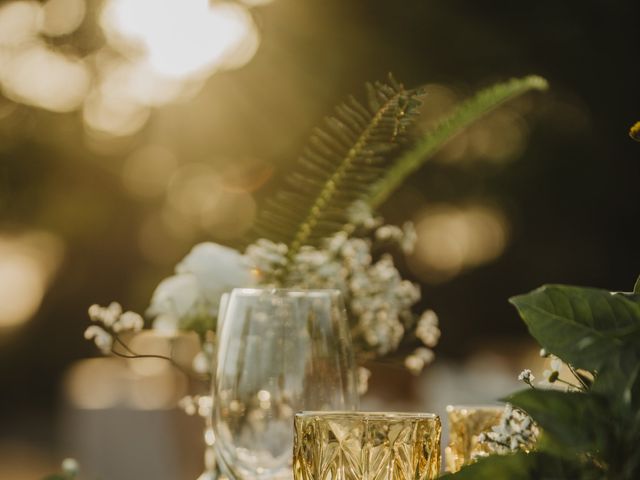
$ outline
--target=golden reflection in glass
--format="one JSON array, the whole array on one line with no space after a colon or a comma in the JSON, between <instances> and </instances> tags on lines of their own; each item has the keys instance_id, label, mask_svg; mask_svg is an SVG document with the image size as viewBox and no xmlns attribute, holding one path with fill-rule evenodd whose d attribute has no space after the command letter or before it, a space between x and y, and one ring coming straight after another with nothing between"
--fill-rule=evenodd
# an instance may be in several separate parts
<instances>
[{"instance_id":1,"label":"golden reflection in glass","mask_svg":"<svg viewBox=\"0 0 640 480\"><path fill-rule=\"evenodd\" d=\"M440 446L441 426L439 416L432 414L348 412L302 412L295 415L294 464L294 480L420 480L437 478L440 470Z\"/></svg>"},{"instance_id":2,"label":"golden reflection in glass","mask_svg":"<svg viewBox=\"0 0 640 480\"><path fill-rule=\"evenodd\" d=\"M504 215L497 207L486 205L457 206L445 204L431 205L417 214L416 229L418 237L411 267L420 278L432 284L441 283L454 277L466 269L476 267L487 263L501 255L508 243L508 224Z\"/></svg>"},{"instance_id":3,"label":"golden reflection in glass","mask_svg":"<svg viewBox=\"0 0 640 480\"><path fill-rule=\"evenodd\" d=\"M448 472L457 472L464 465L468 463L479 454L488 453L487 447L478 442L479 435L491 431L492 427L498 425L504 411L504 407L497 405L459 406L448 405L447 410L449 429L449 444L445 450L445 467Z\"/></svg>"}]
</instances>

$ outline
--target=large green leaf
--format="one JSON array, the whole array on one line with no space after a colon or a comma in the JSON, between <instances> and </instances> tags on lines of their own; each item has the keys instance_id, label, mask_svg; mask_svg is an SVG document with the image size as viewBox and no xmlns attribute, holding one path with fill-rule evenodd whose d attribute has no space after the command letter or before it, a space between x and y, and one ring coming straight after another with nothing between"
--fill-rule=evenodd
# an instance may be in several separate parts
<instances>
[{"instance_id":1,"label":"large green leaf","mask_svg":"<svg viewBox=\"0 0 640 480\"><path fill-rule=\"evenodd\" d=\"M634 288L634 293L640 295L640 276L639 276L635 283Z\"/></svg>"},{"instance_id":2,"label":"large green leaf","mask_svg":"<svg viewBox=\"0 0 640 480\"><path fill-rule=\"evenodd\" d=\"M527 454L522 452L508 455L494 455L483 458L453 474L447 474L440 478L450 480L500 480L504 479L513 480L557 480L561 479L582 480L590 480L600 478L599 474L590 465L584 465L544 453L538 452Z\"/></svg>"},{"instance_id":3,"label":"large green leaf","mask_svg":"<svg viewBox=\"0 0 640 480\"><path fill-rule=\"evenodd\" d=\"M552 390L530 389L513 394L504 400L527 412L551 439L553 445L560 445L568 452L577 453L585 451L597 451L606 446L608 435L608 417L607 402L602 398L593 394Z\"/></svg>"},{"instance_id":4,"label":"large green leaf","mask_svg":"<svg viewBox=\"0 0 640 480\"><path fill-rule=\"evenodd\" d=\"M548 351L577 367L595 371L611 356L615 354L627 342L636 342L640 331L640 303L622 294L613 294L605 290L558 285L547 285L527 294L511 298L510 302L515 305L533 337Z\"/></svg>"},{"instance_id":5,"label":"large green leaf","mask_svg":"<svg viewBox=\"0 0 640 480\"><path fill-rule=\"evenodd\" d=\"M609 398L613 406L619 414L630 413L634 415L640 410L640 350L635 344L629 344L620 349L616 354L610 356L603 365L597 376L591 390Z\"/></svg>"}]
</instances>

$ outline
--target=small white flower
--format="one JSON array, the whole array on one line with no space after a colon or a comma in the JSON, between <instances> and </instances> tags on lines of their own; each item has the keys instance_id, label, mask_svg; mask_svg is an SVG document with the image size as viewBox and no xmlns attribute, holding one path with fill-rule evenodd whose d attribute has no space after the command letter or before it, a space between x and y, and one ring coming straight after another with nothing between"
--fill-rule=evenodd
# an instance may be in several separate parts
<instances>
[{"instance_id":1,"label":"small white flower","mask_svg":"<svg viewBox=\"0 0 640 480\"><path fill-rule=\"evenodd\" d=\"M96 304L89 306L88 312L90 319L95 322L101 323L107 327L111 327L118 319L122 313L122 308L120 304L112 301L108 307L102 307Z\"/></svg>"},{"instance_id":2,"label":"small white flower","mask_svg":"<svg viewBox=\"0 0 640 480\"><path fill-rule=\"evenodd\" d=\"M543 376L547 382L552 384L558 380L561 368L563 367L563 362L557 357L551 355L550 369L544 369Z\"/></svg>"},{"instance_id":3,"label":"small white flower","mask_svg":"<svg viewBox=\"0 0 640 480\"><path fill-rule=\"evenodd\" d=\"M530 450L533 446L539 434L539 429L532 420L526 413L507 404L501 417L499 424L493 427L490 432L486 432L478 437L479 442L485 444L488 448L490 453L505 454L522 449L526 451Z\"/></svg>"},{"instance_id":4,"label":"small white flower","mask_svg":"<svg viewBox=\"0 0 640 480\"><path fill-rule=\"evenodd\" d=\"M85 330L84 334L84 338L88 340L93 340L96 346L105 354L110 353L113 345L113 338L111 334L103 328L97 325L91 325Z\"/></svg>"},{"instance_id":5,"label":"small white flower","mask_svg":"<svg viewBox=\"0 0 640 480\"><path fill-rule=\"evenodd\" d=\"M435 356L432 350L422 347L418 347L420 348L415 349L413 353L405 358L405 366L412 374L417 375L421 373L425 366L433 362Z\"/></svg>"},{"instance_id":6,"label":"small white flower","mask_svg":"<svg viewBox=\"0 0 640 480\"><path fill-rule=\"evenodd\" d=\"M376 230L375 235L375 239L383 241L393 241L398 242L402 239L403 231L399 227L392 225L383 225Z\"/></svg>"},{"instance_id":7,"label":"small white flower","mask_svg":"<svg viewBox=\"0 0 640 480\"><path fill-rule=\"evenodd\" d=\"M410 355L405 358L404 365L411 373L415 375L419 375L422 371L424 367L425 363L421 358L415 355Z\"/></svg>"},{"instance_id":8,"label":"small white flower","mask_svg":"<svg viewBox=\"0 0 640 480\"><path fill-rule=\"evenodd\" d=\"M558 357L553 356L550 365L552 370L557 371L559 372L564 364L563 363Z\"/></svg>"},{"instance_id":9,"label":"small white flower","mask_svg":"<svg viewBox=\"0 0 640 480\"><path fill-rule=\"evenodd\" d=\"M192 365L194 371L201 374L206 374L211 373L211 362L209 356L205 352L201 351L196 354L193 360Z\"/></svg>"},{"instance_id":10,"label":"small white flower","mask_svg":"<svg viewBox=\"0 0 640 480\"><path fill-rule=\"evenodd\" d=\"M418 322L415 333L417 338L419 338L427 347L433 347L438 343L441 333L438 327L439 322L436 313L432 310L426 310L421 316Z\"/></svg>"},{"instance_id":11,"label":"small white flower","mask_svg":"<svg viewBox=\"0 0 640 480\"><path fill-rule=\"evenodd\" d=\"M535 377L530 369L524 369L519 375L517 380L522 381L530 385L532 384L532 383L535 379Z\"/></svg>"},{"instance_id":12,"label":"small white flower","mask_svg":"<svg viewBox=\"0 0 640 480\"><path fill-rule=\"evenodd\" d=\"M178 405L187 415L191 416L197 414L197 397L190 396L186 396L179 400Z\"/></svg>"},{"instance_id":13,"label":"small white flower","mask_svg":"<svg viewBox=\"0 0 640 480\"><path fill-rule=\"evenodd\" d=\"M137 332L141 330L144 326L144 321L142 317L138 314L131 311L127 311L122 314L116 322L112 326L114 332L131 331Z\"/></svg>"}]
</instances>

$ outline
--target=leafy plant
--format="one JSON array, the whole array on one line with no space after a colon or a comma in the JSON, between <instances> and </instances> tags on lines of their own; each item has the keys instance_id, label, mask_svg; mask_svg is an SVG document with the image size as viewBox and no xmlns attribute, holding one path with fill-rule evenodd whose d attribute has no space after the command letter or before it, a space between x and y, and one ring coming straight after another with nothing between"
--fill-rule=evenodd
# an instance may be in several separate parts
<instances>
[{"instance_id":1,"label":"leafy plant","mask_svg":"<svg viewBox=\"0 0 640 480\"><path fill-rule=\"evenodd\" d=\"M318 241L339 230L347 223L348 208L357 200L365 195L373 182L380 178L388 164L388 155L405 141L407 130L415 118L419 104L420 90L407 90L390 76L388 83L367 84L368 100L366 107L352 97L345 103L336 108L335 117L326 118L324 128L316 129L298 163L298 168L286 177L287 186L267 200L266 206L256 222L255 231L259 236L288 244L288 257L292 259L303 245L315 245Z\"/></svg>"},{"instance_id":2,"label":"leafy plant","mask_svg":"<svg viewBox=\"0 0 640 480\"><path fill-rule=\"evenodd\" d=\"M316 130L293 172L287 176L286 185L268 199L255 224L253 235L285 244L289 264L304 245L317 246L321 240L344 228L349 222L352 208L359 200L374 208L383 203L402 181L436 153L446 142L502 103L530 90L545 90L548 84L541 77L529 76L492 86L461 105L432 128L412 139L409 132L417 117L422 89L407 90L390 76L388 83L367 84L368 101L365 107L351 96L346 103L337 107L335 116L326 119L324 128Z\"/></svg>"},{"instance_id":3,"label":"leafy plant","mask_svg":"<svg viewBox=\"0 0 640 480\"><path fill-rule=\"evenodd\" d=\"M452 479L483 478L540 479L594 479L627 480L640 478L640 343L640 278L632 293L613 293L597 289L558 285L545 286L528 294L509 299L517 309L532 335L544 349L568 363L579 378L584 378L580 391L566 391L531 389L513 394L506 401L528 413L543 431L533 453L520 452L505 456L489 456L446 477Z\"/></svg>"},{"instance_id":4,"label":"leafy plant","mask_svg":"<svg viewBox=\"0 0 640 480\"><path fill-rule=\"evenodd\" d=\"M496 84L479 92L472 98L464 102L442 119L432 128L419 137L413 146L397 159L381 180L374 185L369 194L368 203L374 207L381 205L402 183L407 177L418 169L449 141L490 112L502 104L531 90L546 90L549 86L544 78L533 75L522 78L515 78L503 83Z\"/></svg>"}]
</instances>

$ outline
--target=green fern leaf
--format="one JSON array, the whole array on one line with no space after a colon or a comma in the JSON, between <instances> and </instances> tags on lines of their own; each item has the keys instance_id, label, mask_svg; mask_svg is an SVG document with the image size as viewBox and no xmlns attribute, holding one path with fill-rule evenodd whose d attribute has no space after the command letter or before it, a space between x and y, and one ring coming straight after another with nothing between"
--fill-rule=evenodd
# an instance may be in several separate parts
<instances>
[{"instance_id":1,"label":"green fern leaf","mask_svg":"<svg viewBox=\"0 0 640 480\"><path fill-rule=\"evenodd\" d=\"M395 190L402 184L405 179L435 154L440 148L457 135L503 103L531 90L546 90L549 86L544 78L537 76L529 76L518 79L514 79L493 86L481 91L458 107L450 114L439 122L431 129L410 149L394 162L392 167L388 169L384 177L375 184L370 192L368 203L374 208L382 204L389 196Z\"/></svg>"},{"instance_id":2,"label":"green fern leaf","mask_svg":"<svg viewBox=\"0 0 640 480\"><path fill-rule=\"evenodd\" d=\"M347 224L349 208L355 201L367 198L372 185L378 181L390 165L390 157L406 140L406 132L415 119L420 102L418 98L421 92L416 90L407 90L390 76L387 83L367 84L367 100L366 107L352 97L336 108L334 116L325 120L324 127L315 130L294 171L286 179L284 187L269 199L257 218L253 231L254 235L285 243L288 247L288 259L293 258L303 245L316 245L320 240L334 233Z\"/></svg>"}]
</instances>

